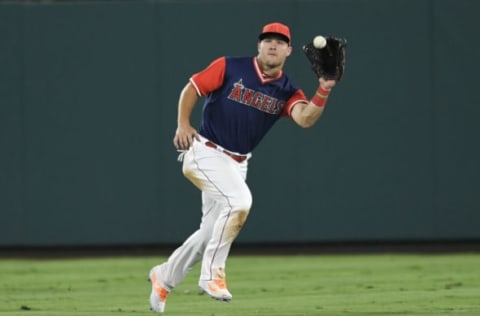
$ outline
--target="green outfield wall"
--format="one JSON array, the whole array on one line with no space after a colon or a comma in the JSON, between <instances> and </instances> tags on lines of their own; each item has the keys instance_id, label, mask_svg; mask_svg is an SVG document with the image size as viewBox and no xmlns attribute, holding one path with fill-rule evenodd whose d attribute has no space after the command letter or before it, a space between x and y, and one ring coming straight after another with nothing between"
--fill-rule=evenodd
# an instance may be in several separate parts
<instances>
[{"instance_id":1,"label":"green outfield wall","mask_svg":"<svg viewBox=\"0 0 480 316\"><path fill-rule=\"evenodd\" d=\"M318 33L348 38L347 67L343 81L334 89L321 122L311 129L301 129L287 119L280 121L253 154L247 180L254 195L252 212L237 242L290 242L453 240L480 239L480 98L479 93L480 47L478 40L480 2L472 0L325 0L219 1L188 0L177 1L25 1L0 3L0 246L167 244L182 242L198 225L200 217L200 194L183 176L172 141L176 126L177 99L189 76L222 55L256 55L256 38L263 24L278 20L291 25L294 49L285 71L311 96L318 84L299 47ZM193 115L193 125L198 126L201 108L200 102Z\"/></svg>"}]
</instances>

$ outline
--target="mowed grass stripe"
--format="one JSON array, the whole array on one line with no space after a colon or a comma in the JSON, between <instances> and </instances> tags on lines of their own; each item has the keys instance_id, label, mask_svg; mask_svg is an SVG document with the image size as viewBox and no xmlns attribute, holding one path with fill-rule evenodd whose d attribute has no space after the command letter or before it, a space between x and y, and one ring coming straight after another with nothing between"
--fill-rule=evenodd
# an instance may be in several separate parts
<instances>
[{"instance_id":1,"label":"mowed grass stripe","mask_svg":"<svg viewBox=\"0 0 480 316\"><path fill-rule=\"evenodd\" d=\"M199 265L195 267L183 282L169 296L165 315L206 315L210 316L263 315L474 315L480 315L480 254L412 255L386 254L382 255L230 256L227 267L227 280L234 299L231 303L218 302L198 293L197 282ZM0 315L151 315L148 304L150 286L146 279L150 268L166 259L161 257L117 257L112 258L62 259L0 259Z\"/></svg>"}]
</instances>

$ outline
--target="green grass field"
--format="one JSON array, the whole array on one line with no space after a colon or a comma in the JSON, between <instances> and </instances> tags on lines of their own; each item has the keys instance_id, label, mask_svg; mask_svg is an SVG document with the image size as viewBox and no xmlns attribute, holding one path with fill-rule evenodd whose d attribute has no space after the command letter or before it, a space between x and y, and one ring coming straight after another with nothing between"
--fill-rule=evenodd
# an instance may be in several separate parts
<instances>
[{"instance_id":1,"label":"green grass field","mask_svg":"<svg viewBox=\"0 0 480 316\"><path fill-rule=\"evenodd\" d=\"M480 254L424 255L393 255L246 256L230 256L227 267L229 288L235 298L229 303L215 301L204 295L199 295L197 288L198 264L191 272L181 285L172 292L168 299L165 315L243 316L248 315L329 315L480 315ZM63 259L0 259L0 315L89 315L150 315L148 300L150 286L146 279L150 268L164 259L160 257L119 257L113 258Z\"/></svg>"}]
</instances>

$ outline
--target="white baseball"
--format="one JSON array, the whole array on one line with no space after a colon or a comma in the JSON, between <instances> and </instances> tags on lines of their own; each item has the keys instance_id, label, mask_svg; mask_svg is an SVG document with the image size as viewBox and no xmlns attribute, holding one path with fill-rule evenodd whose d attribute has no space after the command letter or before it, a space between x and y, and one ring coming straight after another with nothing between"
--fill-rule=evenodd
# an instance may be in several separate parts
<instances>
[{"instance_id":1,"label":"white baseball","mask_svg":"<svg viewBox=\"0 0 480 316\"><path fill-rule=\"evenodd\" d=\"M325 37L319 35L315 37L314 36L313 43L314 47L318 49L321 49L325 47L326 45L326 41Z\"/></svg>"}]
</instances>

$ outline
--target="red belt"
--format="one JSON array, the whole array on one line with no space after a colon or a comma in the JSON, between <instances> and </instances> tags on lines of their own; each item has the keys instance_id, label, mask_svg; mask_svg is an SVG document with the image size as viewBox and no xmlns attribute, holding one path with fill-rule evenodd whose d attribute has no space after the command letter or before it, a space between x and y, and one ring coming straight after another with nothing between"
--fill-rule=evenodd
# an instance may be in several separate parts
<instances>
[{"instance_id":1,"label":"red belt","mask_svg":"<svg viewBox=\"0 0 480 316\"><path fill-rule=\"evenodd\" d=\"M246 160L248 156L244 155L237 155L223 149L222 148L222 152L229 156L236 161L240 163ZM217 145L209 141L205 142L205 144L206 146L217 149L218 147Z\"/></svg>"}]
</instances>

